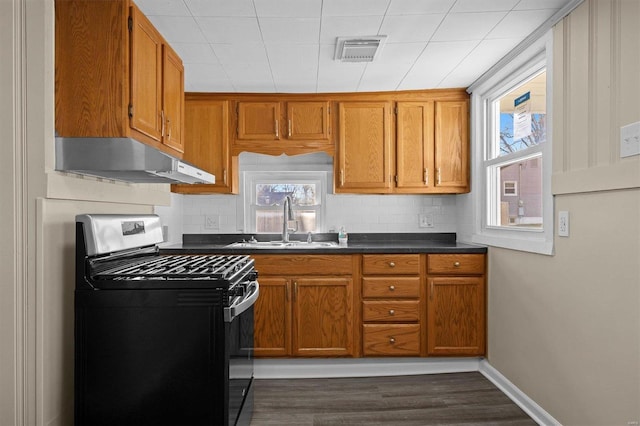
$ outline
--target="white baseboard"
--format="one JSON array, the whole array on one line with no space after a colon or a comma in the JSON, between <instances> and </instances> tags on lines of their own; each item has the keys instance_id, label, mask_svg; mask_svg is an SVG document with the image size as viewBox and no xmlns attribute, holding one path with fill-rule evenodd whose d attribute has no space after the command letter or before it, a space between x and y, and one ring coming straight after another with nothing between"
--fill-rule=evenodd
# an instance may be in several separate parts
<instances>
[{"instance_id":1,"label":"white baseboard","mask_svg":"<svg viewBox=\"0 0 640 426\"><path fill-rule=\"evenodd\" d=\"M479 365L481 358L359 358L355 359L347 358L338 358L272 359L259 358L254 360L254 377L258 379L303 378L360 377L431 374L479 371Z\"/></svg>"},{"instance_id":2,"label":"white baseboard","mask_svg":"<svg viewBox=\"0 0 640 426\"><path fill-rule=\"evenodd\" d=\"M485 376L490 381L535 421L540 425L549 426L560 426L561 424L534 401L530 398L485 360L479 361L479 372Z\"/></svg>"}]
</instances>

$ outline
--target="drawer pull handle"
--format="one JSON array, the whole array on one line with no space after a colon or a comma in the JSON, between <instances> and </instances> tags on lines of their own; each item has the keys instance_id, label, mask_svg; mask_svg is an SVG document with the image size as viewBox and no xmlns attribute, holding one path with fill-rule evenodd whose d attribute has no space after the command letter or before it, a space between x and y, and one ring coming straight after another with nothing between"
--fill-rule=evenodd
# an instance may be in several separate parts
<instances>
[{"instance_id":1,"label":"drawer pull handle","mask_svg":"<svg viewBox=\"0 0 640 426\"><path fill-rule=\"evenodd\" d=\"M459 266L460 268L460 263L461 262L458 261L454 262L454 267L458 268Z\"/></svg>"},{"instance_id":2,"label":"drawer pull handle","mask_svg":"<svg viewBox=\"0 0 640 426\"><path fill-rule=\"evenodd\" d=\"M393 268L394 266L395 268L395 262L389 262L389 266Z\"/></svg>"},{"instance_id":3,"label":"drawer pull handle","mask_svg":"<svg viewBox=\"0 0 640 426\"><path fill-rule=\"evenodd\" d=\"M392 309L389 310L389 315L392 316L395 314L395 311Z\"/></svg>"},{"instance_id":4,"label":"drawer pull handle","mask_svg":"<svg viewBox=\"0 0 640 426\"><path fill-rule=\"evenodd\" d=\"M394 285L390 285L389 288L390 291L394 291L395 290L395 286Z\"/></svg>"},{"instance_id":5,"label":"drawer pull handle","mask_svg":"<svg viewBox=\"0 0 640 426\"><path fill-rule=\"evenodd\" d=\"M392 344L394 344L396 341L394 337L390 337L389 342Z\"/></svg>"}]
</instances>

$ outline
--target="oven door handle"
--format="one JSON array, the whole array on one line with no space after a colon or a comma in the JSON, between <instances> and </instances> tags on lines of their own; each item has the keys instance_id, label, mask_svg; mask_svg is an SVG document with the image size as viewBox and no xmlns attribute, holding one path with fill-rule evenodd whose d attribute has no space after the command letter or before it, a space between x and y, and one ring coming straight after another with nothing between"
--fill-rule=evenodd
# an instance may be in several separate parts
<instances>
[{"instance_id":1,"label":"oven door handle","mask_svg":"<svg viewBox=\"0 0 640 426\"><path fill-rule=\"evenodd\" d=\"M252 281L249 286L247 295L244 297L240 303L224 308L224 322L231 322L239 315L251 307L256 301L259 295L259 285L258 281Z\"/></svg>"}]
</instances>

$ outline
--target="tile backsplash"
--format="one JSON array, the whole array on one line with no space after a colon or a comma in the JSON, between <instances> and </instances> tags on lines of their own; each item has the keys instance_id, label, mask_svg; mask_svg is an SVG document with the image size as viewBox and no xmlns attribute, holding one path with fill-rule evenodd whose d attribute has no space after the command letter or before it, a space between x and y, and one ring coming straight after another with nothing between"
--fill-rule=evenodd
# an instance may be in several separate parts
<instances>
[{"instance_id":1,"label":"tile backsplash","mask_svg":"<svg viewBox=\"0 0 640 426\"><path fill-rule=\"evenodd\" d=\"M456 197L452 195L381 195L335 194L331 193L327 195L326 205L325 232L338 229L343 225L348 232L368 233L403 232L456 232ZM244 195L188 195L172 194L170 207L156 207L156 214L160 215L163 223L168 228L167 241L171 243L179 243L183 233L244 233ZM323 154L293 157L269 157L256 154L243 154L240 158L240 169L261 170L279 170L302 164L306 170L315 169L330 170L331 164L330 158ZM433 215L433 227L423 228L419 226L420 215Z\"/></svg>"}]
</instances>

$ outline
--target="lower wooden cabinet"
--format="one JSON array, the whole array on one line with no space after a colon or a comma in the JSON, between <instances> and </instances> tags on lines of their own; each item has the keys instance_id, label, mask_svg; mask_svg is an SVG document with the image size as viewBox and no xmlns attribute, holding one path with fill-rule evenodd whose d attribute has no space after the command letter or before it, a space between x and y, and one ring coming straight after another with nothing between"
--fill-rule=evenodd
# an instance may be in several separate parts
<instances>
[{"instance_id":1,"label":"lower wooden cabinet","mask_svg":"<svg viewBox=\"0 0 640 426\"><path fill-rule=\"evenodd\" d=\"M309 277L307 278L293 278L293 355L300 356L351 356L353 349L353 331L352 292L353 284L351 278Z\"/></svg>"},{"instance_id":2,"label":"lower wooden cabinet","mask_svg":"<svg viewBox=\"0 0 640 426\"><path fill-rule=\"evenodd\" d=\"M461 254L463 255L428 255L427 300L427 354L435 356L452 355L484 355L486 351L486 305L484 268L486 256L482 255Z\"/></svg>"},{"instance_id":3,"label":"lower wooden cabinet","mask_svg":"<svg viewBox=\"0 0 640 426\"><path fill-rule=\"evenodd\" d=\"M289 280L285 278L269 277L259 277L260 295L254 307L254 343L256 356L287 356L291 354L291 325L290 284Z\"/></svg>"},{"instance_id":4,"label":"lower wooden cabinet","mask_svg":"<svg viewBox=\"0 0 640 426\"><path fill-rule=\"evenodd\" d=\"M261 255L254 255L259 274L260 296L255 306L255 356L260 357L345 357L370 356L374 357L419 356L481 356L486 354L486 307L485 254L374 254L338 255Z\"/></svg>"},{"instance_id":5,"label":"lower wooden cabinet","mask_svg":"<svg viewBox=\"0 0 640 426\"><path fill-rule=\"evenodd\" d=\"M363 254L362 259L362 269L363 273L362 284L362 352L364 356L421 356L423 312L421 298L421 273L424 269L421 264L422 254Z\"/></svg>"},{"instance_id":6,"label":"lower wooden cabinet","mask_svg":"<svg viewBox=\"0 0 640 426\"><path fill-rule=\"evenodd\" d=\"M260 357L274 357L299 356L303 357L324 356L354 356L354 328L352 264L352 256L308 255L281 256L275 255L256 255L256 268L259 272L260 296L255 306L255 325L254 336L255 356Z\"/></svg>"}]
</instances>

